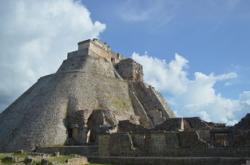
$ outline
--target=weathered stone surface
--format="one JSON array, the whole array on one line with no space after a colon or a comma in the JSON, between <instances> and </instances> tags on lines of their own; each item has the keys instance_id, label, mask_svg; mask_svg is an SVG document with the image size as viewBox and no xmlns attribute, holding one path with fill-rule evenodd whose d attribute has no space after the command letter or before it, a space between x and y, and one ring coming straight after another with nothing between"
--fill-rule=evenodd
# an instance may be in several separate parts
<instances>
[{"instance_id":1,"label":"weathered stone surface","mask_svg":"<svg viewBox=\"0 0 250 165\"><path fill-rule=\"evenodd\" d=\"M248 113L245 117L241 119L239 123L238 123L233 127L236 129L246 130L250 130L250 113Z\"/></svg>"},{"instance_id":2,"label":"weathered stone surface","mask_svg":"<svg viewBox=\"0 0 250 165\"><path fill-rule=\"evenodd\" d=\"M88 164L88 159L85 157L80 157L78 158L73 158L68 160L67 163L64 164L71 165L84 165Z\"/></svg>"},{"instance_id":3,"label":"weathered stone surface","mask_svg":"<svg viewBox=\"0 0 250 165\"><path fill-rule=\"evenodd\" d=\"M202 120L198 117L191 117L189 118L184 118L185 121L189 123L191 129L195 130L206 129L204 130L210 129L214 126L212 124L210 127L209 123L205 122L207 121Z\"/></svg>"},{"instance_id":4,"label":"weathered stone surface","mask_svg":"<svg viewBox=\"0 0 250 165\"><path fill-rule=\"evenodd\" d=\"M60 145L70 144L79 145L85 144L88 140L88 131L95 128L89 128L91 124L88 125L89 118L94 110L105 110L110 111L117 121L128 120L136 122L146 127L151 127L162 122L167 118L173 116L173 112L168 108L162 98L152 87L145 85L142 81L138 84L131 85L130 81L120 79L117 72L114 67L121 59L119 55L112 52L109 47L92 40L88 40L83 43L79 43L79 47L78 51L71 52L56 73L41 78L29 89L4 111L0 115L0 151L10 151L23 149L26 150L33 150L38 147ZM136 80L142 80L142 69L139 64L131 70L133 74L137 73ZM139 103L143 109L138 110L135 102ZM130 94L134 92L138 100L134 99ZM109 120L104 112L104 119ZM108 125L116 125L108 123Z\"/></svg>"},{"instance_id":5,"label":"weathered stone surface","mask_svg":"<svg viewBox=\"0 0 250 165\"><path fill-rule=\"evenodd\" d=\"M181 131L179 130L186 131L196 131L194 130L205 131L202 133L209 132L210 129L216 128L220 129L226 128L224 124L207 122L203 120L198 117L186 117L182 118L167 118L164 122L160 124L155 126L154 130L158 130L173 131ZM181 128L182 127L184 128Z\"/></svg>"},{"instance_id":6,"label":"weathered stone surface","mask_svg":"<svg viewBox=\"0 0 250 165\"><path fill-rule=\"evenodd\" d=\"M149 155L152 155L163 156L165 150L167 146L166 143L166 138L164 133L156 133L148 135L150 136L150 141L148 145L149 149L148 148L149 152Z\"/></svg>"},{"instance_id":7,"label":"weathered stone surface","mask_svg":"<svg viewBox=\"0 0 250 165\"><path fill-rule=\"evenodd\" d=\"M32 87L26 92L5 111L0 115L0 150L4 150L33 149L37 146L62 145L64 144L67 138L67 129L65 125L65 120L69 113L85 109L93 110L99 108L106 108L113 111L119 120L130 119L131 115L134 115L134 111L128 93L128 85L126 82L115 79L108 78L100 75L96 76L92 73L64 71L42 78Z\"/></svg>"},{"instance_id":8,"label":"weathered stone surface","mask_svg":"<svg viewBox=\"0 0 250 165\"><path fill-rule=\"evenodd\" d=\"M149 118L151 123L150 124L149 122L147 126L151 124L154 126L162 123L168 118L174 117L175 116L173 112L170 109L162 97L153 87L142 82L129 82L129 85L130 93L136 96L137 100L133 100L137 102L137 104L142 105L143 109L141 109L140 113L136 113L141 116L142 116L144 121L140 123L148 123L147 122ZM145 114L145 116L141 115L139 114Z\"/></svg>"},{"instance_id":9,"label":"weathered stone surface","mask_svg":"<svg viewBox=\"0 0 250 165\"><path fill-rule=\"evenodd\" d=\"M116 117L112 111L108 110L94 110L89 118L88 123L88 127L90 130L90 137L89 139L90 143L96 143L98 139L98 135L101 134L116 132L117 131L118 121L116 118Z\"/></svg>"},{"instance_id":10,"label":"weathered stone surface","mask_svg":"<svg viewBox=\"0 0 250 165\"><path fill-rule=\"evenodd\" d=\"M142 65L141 65L133 60L134 59L127 58L129 59L124 59L119 62L115 67L117 71L121 76L123 79L135 81L143 81L143 70Z\"/></svg>"},{"instance_id":11,"label":"weathered stone surface","mask_svg":"<svg viewBox=\"0 0 250 165\"><path fill-rule=\"evenodd\" d=\"M241 130L234 132L233 143L233 145L236 147L250 147L250 133L249 129L248 131L242 131Z\"/></svg>"},{"instance_id":12,"label":"weathered stone surface","mask_svg":"<svg viewBox=\"0 0 250 165\"><path fill-rule=\"evenodd\" d=\"M98 137L98 145L99 143L98 151L98 155L101 156L109 156L110 154L110 148L109 150L110 144L110 135L102 135Z\"/></svg>"},{"instance_id":13,"label":"weathered stone surface","mask_svg":"<svg viewBox=\"0 0 250 165\"><path fill-rule=\"evenodd\" d=\"M154 130L170 131L178 131L182 129L181 126L182 128L181 124L182 126L182 122L184 122L183 125L183 130L189 130L191 129L189 123L185 120L181 118L171 118L167 119L162 123L156 126L155 126Z\"/></svg>"},{"instance_id":14,"label":"weathered stone surface","mask_svg":"<svg viewBox=\"0 0 250 165\"><path fill-rule=\"evenodd\" d=\"M174 132L167 132L165 133L166 143L166 150L170 149L174 149L179 148L179 142L178 133Z\"/></svg>"},{"instance_id":15,"label":"weathered stone surface","mask_svg":"<svg viewBox=\"0 0 250 165\"><path fill-rule=\"evenodd\" d=\"M131 135L128 133L117 133L115 134L111 134L110 137L110 142L113 142L109 144L110 155L117 156L122 156L120 155L127 156L134 155L135 149Z\"/></svg>"},{"instance_id":16,"label":"weathered stone surface","mask_svg":"<svg viewBox=\"0 0 250 165\"><path fill-rule=\"evenodd\" d=\"M118 132L137 132L135 133L141 132L145 132L149 131L149 130L145 128L141 125L132 123L128 120L122 120L124 121L119 121L118 128Z\"/></svg>"},{"instance_id":17,"label":"weathered stone surface","mask_svg":"<svg viewBox=\"0 0 250 165\"><path fill-rule=\"evenodd\" d=\"M99 157L93 158L89 161L93 161L97 163L101 163L125 165L129 164L144 165L240 165L244 164L245 165L246 161L249 158L245 158L219 157L170 157L172 156L166 157L139 157L135 156L137 157Z\"/></svg>"},{"instance_id":18,"label":"weathered stone surface","mask_svg":"<svg viewBox=\"0 0 250 165\"><path fill-rule=\"evenodd\" d=\"M206 143L200 139L199 140L199 136L197 132L195 131L185 131L187 132L183 131L185 132L179 132L178 135L180 147L185 148L205 148L207 147L207 143Z\"/></svg>"}]
</instances>

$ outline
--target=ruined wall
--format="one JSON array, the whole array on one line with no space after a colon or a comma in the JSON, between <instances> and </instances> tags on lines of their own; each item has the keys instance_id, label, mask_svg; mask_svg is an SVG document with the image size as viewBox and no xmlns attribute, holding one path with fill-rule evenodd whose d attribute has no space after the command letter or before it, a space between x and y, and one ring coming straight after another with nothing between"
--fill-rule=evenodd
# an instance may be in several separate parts
<instances>
[{"instance_id":1,"label":"ruined wall","mask_svg":"<svg viewBox=\"0 0 250 165\"><path fill-rule=\"evenodd\" d=\"M184 130L188 131L197 130L204 130L204 132L208 131L214 128L211 126L206 122L202 120L198 117L190 117L190 118L185 117L183 118L169 118L165 120L162 124L157 125L154 129L157 130L173 131L177 131L181 129L181 125L183 121Z\"/></svg>"},{"instance_id":2,"label":"ruined wall","mask_svg":"<svg viewBox=\"0 0 250 165\"><path fill-rule=\"evenodd\" d=\"M241 119L239 123L237 123L234 127L234 129L241 130L250 130L250 114L249 112L246 116Z\"/></svg>"},{"instance_id":3,"label":"ruined wall","mask_svg":"<svg viewBox=\"0 0 250 165\"><path fill-rule=\"evenodd\" d=\"M113 66L111 62L107 61L102 58L90 56L74 56L63 61L62 65L60 67L57 72L58 73L65 72L69 73L70 72L80 72L87 73L91 75L103 76L109 78L116 78Z\"/></svg>"},{"instance_id":4,"label":"ruined wall","mask_svg":"<svg viewBox=\"0 0 250 165\"><path fill-rule=\"evenodd\" d=\"M69 54L70 58L71 57L74 55L88 55L96 57L101 57L111 62L116 63L120 61L121 57L118 53L116 53L112 52L111 48L106 44L96 39L92 39L94 40L88 40L81 42L78 43L78 54Z\"/></svg>"},{"instance_id":5,"label":"ruined wall","mask_svg":"<svg viewBox=\"0 0 250 165\"><path fill-rule=\"evenodd\" d=\"M206 143L200 139L196 132L192 131L193 132L162 132L140 133L123 133L107 135L103 135L99 136L99 141L98 143L100 148L98 152L99 156L146 156L191 156L195 157L206 156L227 156L229 157L250 156L250 152L249 148L243 147L239 147L235 148L233 147L217 148L211 147Z\"/></svg>"},{"instance_id":6,"label":"ruined wall","mask_svg":"<svg viewBox=\"0 0 250 165\"><path fill-rule=\"evenodd\" d=\"M238 130L234 132L233 137L233 142L232 142L234 146L249 147L250 147L250 130L245 131L239 130Z\"/></svg>"},{"instance_id":7,"label":"ruined wall","mask_svg":"<svg viewBox=\"0 0 250 165\"><path fill-rule=\"evenodd\" d=\"M203 149L207 148L207 144L199 140L198 135L194 132L153 132L149 133L131 133L133 134L125 133L119 133L108 135L100 135L98 145L100 146L99 153L100 155L121 156L148 156L146 155L155 156L162 156L167 155L172 152L178 152L179 149L193 149L194 147L199 150L199 149Z\"/></svg>"},{"instance_id":8,"label":"ruined wall","mask_svg":"<svg viewBox=\"0 0 250 165\"><path fill-rule=\"evenodd\" d=\"M174 115L170 108L166 105L166 103L161 101L162 99L163 98L159 98L159 94L158 96L153 88L154 87L149 86L142 82L129 82L129 88L131 92L130 96L131 95L135 95L136 97L135 96L136 99L131 102L137 102L138 105L142 105L143 106L143 110L140 111L146 110L145 111L145 112L152 122L154 126L155 126L164 122L167 118L174 117ZM132 104L135 105L136 107L136 104Z\"/></svg>"},{"instance_id":9,"label":"ruined wall","mask_svg":"<svg viewBox=\"0 0 250 165\"><path fill-rule=\"evenodd\" d=\"M143 81L143 70L142 65L141 65L133 60L133 59L128 58L128 59L121 60L115 67L117 71L121 76L123 78L126 80L139 81Z\"/></svg>"},{"instance_id":10,"label":"ruined wall","mask_svg":"<svg viewBox=\"0 0 250 165\"><path fill-rule=\"evenodd\" d=\"M121 165L135 165L133 164L140 165L249 165L249 161L245 158L240 158L242 157L237 158L213 157L186 157L182 158L176 157L97 157L93 158L89 158L89 161L92 161L96 163L118 164Z\"/></svg>"},{"instance_id":11,"label":"ruined wall","mask_svg":"<svg viewBox=\"0 0 250 165\"><path fill-rule=\"evenodd\" d=\"M158 95L141 81L135 81L142 83L137 86L137 84L131 86L130 82L119 77L114 67L114 64L109 53L114 54L111 50L104 46L96 44L94 40L88 40L83 42L79 43L79 50L68 53L68 58L64 60L58 71L54 74L42 77L28 90L5 110L0 116L0 151L13 151L22 149L27 150L32 150L37 147L41 147L70 144L84 144L86 141L86 133L90 127L98 131L103 132L99 127L104 126L110 127L112 122L105 122L97 124L97 128L92 126L91 122L87 122L87 130L86 127L86 121L91 114L96 110L106 110L112 112L117 121L128 120L138 124L143 123L142 125L146 127L151 127L155 124L159 123L170 117L172 113L170 109L166 109ZM138 63L138 69L140 75L142 74L142 68ZM135 80L142 80L142 76L135 76ZM105 113L101 113L105 119L111 121L109 117L105 116ZM132 65L132 75L136 74L135 73ZM74 142L67 141L73 137ZM116 56L118 60L120 56ZM138 121L140 116L140 122ZM72 137L68 137L72 134Z\"/></svg>"}]
</instances>

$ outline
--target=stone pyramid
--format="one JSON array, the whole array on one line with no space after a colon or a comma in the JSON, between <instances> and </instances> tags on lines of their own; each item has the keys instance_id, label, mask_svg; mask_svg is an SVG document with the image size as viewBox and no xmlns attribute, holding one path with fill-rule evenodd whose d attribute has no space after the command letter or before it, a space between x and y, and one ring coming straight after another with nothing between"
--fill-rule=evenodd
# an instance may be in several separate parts
<instances>
[{"instance_id":1,"label":"stone pyramid","mask_svg":"<svg viewBox=\"0 0 250 165\"><path fill-rule=\"evenodd\" d=\"M78 50L69 53L67 58L62 64L56 73L42 77L4 111L0 115L0 151L12 151L21 149L28 150L34 150L36 147L62 145L76 145L88 143L88 137L92 132L92 139L98 131L105 129L110 132L115 131L119 121L127 120L132 123L140 125L146 128L153 128L154 126L162 123L168 118L174 117L173 113L170 109L161 95L152 87L143 82L143 73L142 66L131 59L125 59L118 53L113 52L108 45L97 39L83 41L78 43Z\"/></svg>"}]
</instances>

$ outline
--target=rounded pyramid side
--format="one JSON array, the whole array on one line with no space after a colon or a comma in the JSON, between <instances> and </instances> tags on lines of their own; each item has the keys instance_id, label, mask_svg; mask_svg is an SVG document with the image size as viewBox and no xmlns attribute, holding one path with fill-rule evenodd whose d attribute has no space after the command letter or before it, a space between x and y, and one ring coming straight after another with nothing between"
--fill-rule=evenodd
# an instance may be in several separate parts
<instances>
[{"instance_id":1,"label":"rounded pyramid side","mask_svg":"<svg viewBox=\"0 0 250 165\"><path fill-rule=\"evenodd\" d=\"M67 130L65 124L67 114L73 111L83 110L108 109L114 112L118 120L128 120L134 113L134 112L128 91L128 83L124 81L115 78L112 64L104 59L91 57L84 57L84 58L76 60L69 59L64 62L56 74L43 77L4 111L0 117L0 150L5 151L9 151L21 149L32 150L37 146L43 146L64 145L67 139Z\"/></svg>"}]
</instances>

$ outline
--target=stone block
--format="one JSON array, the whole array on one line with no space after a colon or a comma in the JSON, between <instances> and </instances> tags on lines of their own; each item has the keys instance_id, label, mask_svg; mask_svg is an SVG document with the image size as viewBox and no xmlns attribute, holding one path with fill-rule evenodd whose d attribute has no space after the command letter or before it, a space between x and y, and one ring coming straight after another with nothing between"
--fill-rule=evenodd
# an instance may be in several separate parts
<instances>
[{"instance_id":1,"label":"stone block","mask_svg":"<svg viewBox=\"0 0 250 165\"><path fill-rule=\"evenodd\" d=\"M169 133L165 133L166 143L166 150L171 149L179 148L179 145L178 136L176 132L167 132Z\"/></svg>"},{"instance_id":2,"label":"stone block","mask_svg":"<svg viewBox=\"0 0 250 165\"><path fill-rule=\"evenodd\" d=\"M118 73L119 73L121 77L127 80L139 81L143 81L143 70L142 65L136 62L132 59L128 58L130 59L125 59L120 61L116 66L116 69Z\"/></svg>"},{"instance_id":3,"label":"stone block","mask_svg":"<svg viewBox=\"0 0 250 165\"><path fill-rule=\"evenodd\" d=\"M114 134L111 134L110 139L109 150L110 148L110 155L113 156L130 156L135 154L135 146L134 148L133 143L131 135L128 133L118 133Z\"/></svg>"},{"instance_id":4,"label":"stone block","mask_svg":"<svg viewBox=\"0 0 250 165\"><path fill-rule=\"evenodd\" d=\"M110 154L109 147L110 143L109 145L110 141L110 135L99 135L98 140L98 145L99 143L98 150L98 155L101 156L109 156Z\"/></svg>"},{"instance_id":5,"label":"stone block","mask_svg":"<svg viewBox=\"0 0 250 165\"><path fill-rule=\"evenodd\" d=\"M153 155L155 155L159 156L163 155L164 151L166 148L167 147L166 142L166 138L164 133L152 133L150 136L149 152L150 153Z\"/></svg>"},{"instance_id":6,"label":"stone block","mask_svg":"<svg viewBox=\"0 0 250 165\"><path fill-rule=\"evenodd\" d=\"M140 150L144 150L144 147L146 147L145 144L145 140L146 136L143 134L132 134L133 143L135 148L139 148Z\"/></svg>"},{"instance_id":7,"label":"stone block","mask_svg":"<svg viewBox=\"0 0 250 165\"><path fill-rule=\"evenodd\" d=\"M207 147L206 143L200 140L196 131L185 131L183 132L179 132L178 135L179 139L180 147L185 148L205 148Z\"/></svg>"},{"instance_id":8,"label":"stone block","mask_svg":"<svg viewBox=\"0 0 250 165\"><path fill-rule=\"evenodd\" d=\"M67 161L67 165L84 165L88 164L88 159L85 157L80 157L78 158L74 158L70 159Z\"/></svg>"}]
</instances>

